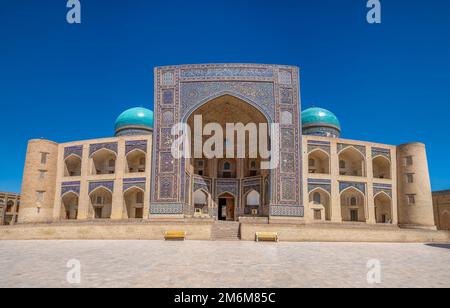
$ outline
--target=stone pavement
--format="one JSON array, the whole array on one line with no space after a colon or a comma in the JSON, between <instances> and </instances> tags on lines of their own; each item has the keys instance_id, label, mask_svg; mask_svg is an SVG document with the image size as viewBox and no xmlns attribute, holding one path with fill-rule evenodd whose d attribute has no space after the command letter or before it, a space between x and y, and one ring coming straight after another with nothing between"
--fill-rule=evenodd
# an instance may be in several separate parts
<instances>
[{"instance_id":1,"label":"stone pavement","mask_svg":"<svg viewBox=\"0 0 450 308\"><path fill-rule=\"evenodd\" d=\"M250 287L263 288L280 287L450 287L450 245L434 246L415 244L304 243L203 242L192 241L180 242L141 241L0 241L0 287L173 287L177 288L192 287L200 288L207 287L231 288ZM382 283L378 285L367 284L367 262L372 259L378 259L381 263ZM72 285L67 282L67 262L73 258L81 262L81 285Z\"/></svg>"}]
</instances>

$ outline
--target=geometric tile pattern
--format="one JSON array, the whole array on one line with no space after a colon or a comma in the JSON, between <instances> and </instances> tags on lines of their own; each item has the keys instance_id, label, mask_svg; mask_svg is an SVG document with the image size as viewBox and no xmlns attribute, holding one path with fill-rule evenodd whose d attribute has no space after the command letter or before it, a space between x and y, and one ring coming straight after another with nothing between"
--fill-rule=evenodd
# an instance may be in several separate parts
<instances>
[{"instance_id":1,"label":"geometric tile pattern","mask_svg":"<svg viewBox=\"0 0 450 308\"><path fill-rule=\"evenodd\" d=\"M132 178L128 179L124 179L123 182L123 191L125 191L134 187L138 188L144 191L146 190L146 178Z\"/></svg>"},{"instance_id":2,"label":"geometric tile pattern","mask_svg":"<svg viewBox=\"0 0 450 308\"><path fill-rule=\"evenodd\" d=\"M281 123L283 118L283 127L280 133L281 144L278 155L284 155L285 160L283 171L279 167L271 172L270 190L272 194L270 207L276 207L280 206L280 210L273 211L278 213L282 212L289 216L303 216L301 180L301 145L299 76L297 68L288 66L236 64L208 64L206 65L191 65L160 67L155 70L155 107L154 149L152 178L151 207L158 207L158 212L164 212L160 209L165 205L170 208L169 212L175 211L184 203L186 170L183 158L169 160L167 156L174 138L171 134L171 122L177 123L186 121L187 117L200 106L215 98L225 95L231 95L244 101L261 111L266 117L270 123ZM240 184L236 182L233 189L238 189L235 196L239 196L239 188ZM220 183L216 184L217 192L224 186ZM194 181L194 189L200 187L200 183Z\"/></svg>"},{"instance_id":3,"label":"geometric tile pattern","mask_svg":"<svg viewBox=\"0 0 450 308\"><path fill-rule=\"evenodd\" d=\"M95 190L100 187L106 188L108 190L112 193L113 191L114 193L114 181L99 181L97 182L90 182L89 185L89 194L90 194Z\"/></svg>"},{"instance_id":4,"label":"geometric tile pattern","mask_svg":"<svg viewBox=\"0 0 450 308\"><path fill-rule=\"evenodd\" d=\"M391 159L391 153L390 149L387 149L374 147L372 149L372 157L374 158L378 156L382 156L388 158L390 161Z\"/></svg>"},{"instance_id":5,"label":"geometric tile pattern","mask_svg":"<svg viewBox=\"0 0 450 308\"><path fill-rule=\"evenodd\" d=\"M62 196L69 192L72 192L78 195L80 194L80 182L64 182L62 183L61 192L61 196Z\"/></svg>"},{"instance_id":6,"label":"geometric tile pattern","mask_svg":"<svg viewBox=\"0 0 450 308\"><path fill-rule=\"evenodd\" d=\"M77 156L80 158L82 158L83 148L83 146L71 146L73 147L68 147L64 148L64 157L65 159L70 156L73 155Z\"/></svg>"},{"instance_id":7,"label":"geometric tile pattern","mask_svg":"<svg viewBox=\"0 0 450 308\"><path fill-rule=\"evenodd\" d=\"M140 150L144 152L145 153L147 153L147 141L145 140L139 141L141 140L136 140L138 141L126 141L126 155L132 151L136 150Z\"/></svg>"},{"instance_id":8,"label":"geometric tile pattern","mask_svg":"<svg viewBox=\"0 0 450 308\"><path fill-rule=\"evenodd\" d=\"M89 155L91 156L96 152L100 150L105 149L109 150L117 154L118 152L118 144L117 142L113 142L111 143L104 143L94 144L90 145L90 150Z\"/></svg>"},{"instance_id":9,"label":"geometric tile pattern","mask_svg":"<svg viewBox=\"0 0 450 308\"><path fill-rule=\"evenodd\" d=\"M341 192L350 187L356 188L356 189L360 191L365 195L366 193L366 185L365 183L353 182L340 182L339 185L340 192Z\"/></svg>"}]
</instances>

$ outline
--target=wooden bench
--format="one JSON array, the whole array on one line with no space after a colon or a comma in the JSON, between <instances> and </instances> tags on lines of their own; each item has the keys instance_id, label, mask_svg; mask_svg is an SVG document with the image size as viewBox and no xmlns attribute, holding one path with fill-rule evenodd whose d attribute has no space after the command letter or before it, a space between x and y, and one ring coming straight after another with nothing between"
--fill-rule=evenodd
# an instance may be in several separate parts
<instances>
[{"instance_id":1,"label":"wooden bench","mask_svg":"<svg viewBox=\"0 0 450 308\"><path fill-rule=\"evenodd\" d=\"M256 232L256 241L258 242L263 241L278 242L279 238L278 237L278 233L274 232Z\"/></svg>"},{"instance_id":2,"label":"wooden bench","mask_svg":"<svg viewBox=\"0 0 450 308\"><path fill-rule=\"evenodd\" d=\"M186 238L187 233L184 231L166 231L165 234L165 240L177 240L184 241Z\"/></svg>"}]
</instances>

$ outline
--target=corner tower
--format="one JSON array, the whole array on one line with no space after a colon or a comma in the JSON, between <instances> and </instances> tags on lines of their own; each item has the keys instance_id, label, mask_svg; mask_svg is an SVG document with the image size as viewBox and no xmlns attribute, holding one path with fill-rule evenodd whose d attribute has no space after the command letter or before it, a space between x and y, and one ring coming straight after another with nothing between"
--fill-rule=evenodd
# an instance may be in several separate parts
<instances>
[{"instance_id":1,"label":"corner tower","mask_svg":"<svg viewBox=\"0 0 450 308\"><path fill-rule=\"evenodd\" d=\"M55 199L55 193L57 174L58 148L58 144L47 140L31 140L28 144L23 179L22 188L21 205L19 219L19 223L29 223L50 222L53 218L53 210Z\"/></svg>"},{"instance_id":2,"label":"corner tower","mask_svg":"<svg viewBox=\"0 0 450 308\"><path fill-rule=\"evenodd\" d=\"M410 143L398 146L397 156L398 174L398 188L399 192L398 197L399 223L400 225L421 227L436 228L434 218L432 196L427 157L425 145L421 143Z\"/></svg>"}]
</instances>

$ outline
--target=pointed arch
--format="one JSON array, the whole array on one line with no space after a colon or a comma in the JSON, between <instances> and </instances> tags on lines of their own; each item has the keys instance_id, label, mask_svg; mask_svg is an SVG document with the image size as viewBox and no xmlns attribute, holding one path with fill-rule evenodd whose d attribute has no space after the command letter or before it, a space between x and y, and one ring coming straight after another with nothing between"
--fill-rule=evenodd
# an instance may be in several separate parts
<instances>
[{"instance_id":1,"label":"pointed arch","mask_svg":"<svg viewBox=\"0 0 450 308\"><path fill-rule=\"evenodd\" d=\"M145 191L141 187L135 186L131 186L124 191L123 196L124 207L123 208L123 218L132 219L144 219L143 214L144 215L143 211L144 205Z\"/></svg>"},{"instance_id":2,"label":"pointed arch","mask_svg":"<svg viewBox=\"0 0 450 308\"><path fill-rule=\"evenodd\" d=\"M340 175L354 176L358 176L363 177L366 175L366 158L358 149L353 146L348 146L340 151L338 154L340 165ZM344 161L345 165L340 164Z\"/></svg>"},{"instance_id":3,"label":"pointed arch","mask_svg":"<svg viewBox=\"0 0 450 308\"><path fill-rule=\"evenodd\" d=\"M273 123L272 118L259 104L248 98L235 92L224 90L226 91L221 91L214 94L202 100L194 106L191 107L184 115L182 119L182 123L186 123L189 118L195 113L195 111L207 104L222 97L229 96L236 98L250 105L255 108L260 112L261 112L266 119L268 124Z\"/></svg>"},{"instance_id":4,"label":"pointed arch","mask_svg":"<svg viewBox=\"0 0 450 308\"><path fill-rule=\"evenodd\" d=\"M331 196L330 192L329 192L325 189L321 187L317 187L315 188L309 192L309 194L317 192L321 192L324 193L331 198Z\"/></svg>"},{"instance_id":5,"label":"pointed arch","mask_svg":"<svg viewBox=\"0 0 450 308\"><path fill-rule=\"evenodd\" d=\"M323 150L323 149L318 148L313 150L308 153L308 167L309 173L313 174L317 173L318 174L330 174L330 154Z\"/></svg>"},{"instance_id":6,"label":"pointed arch","mask_svg":"<svg viewBox=\"0 0 450 308\"><path fill-rule=\"evenodd\" d=\"M357 191L359 193L364 196L365 199L365 192L362 191L358 188L353 186L349 186L351 187L348 187L344 189L340 192L340 195L344 194L346 191L353 190Z\"/></svg>"},{"instance_id":7,"label":"pointed arch","mask_svg":"<svg viewBox=\"0 0 450 308\"><path fill-rule=\"evenodd\" d=\"M350 222L367 222L366 199L366 195L362 191L355 187L351 186L343 190L340 195L341 213L343 221Z\"/></svg>"},{"instance_id":8,"label":"pointed arch","mask_svg":"<svg viewBox=\"0 0 450 308\"><path fill-rule=\"evenodd\" d=\"M137 148L135 148L126 154L125 158L125 173L141 173L146 171L147 159L147 154L144 150Z\"/></svg>"},{"instance_id":9,"label":"pointed arch","mask_svg":"<svg viewBox=\"0 0 450 308\"><path fill-rule=\"evenodd\" d=\"M377 193L374 195L374 199L375 198L381 195L384 195L391 200L392 200L392 196L385 192L385 191L381 191Z\"/></svg>"},{"instance_id":10,"label":"pointed arch","mask_svg":"<svg viewBox=\"0 0 450 308\"><path fill-rule=\"evenodd\" d=\"M145 189L143 189L143 188L136 185L132 185L134 186L131 186L125 189L123 193L125 194L126 193L130 190L134 189L138 189L139 190L143 193L145 193Z\"/></svg>"},{"instance_id":11,"label":"pointed arch","mask_svg":"<svg viewBox=\"0 0 450 308\"><path fill-rule=\"evenodd\" d=\"M392 197L384 191L381 191L378 193L374 196L375 214L376 222L377 223L389 224L392 223L393 217L393 212Z\"/></svg>"},{"instance_id":12,"label":"pointed arch","mask_svg":"<svg viewBox=\"0 0 450 308\"><path fill-rule=\"evenodd\" d=\"M76 154L73 153L69 155L64 159L64 165L65 167L64 172L64 176L67 177L81 176L82 161L82 157Z\"/></svg>"},{"instance_id":13,"label":"pointed arch","mask_svg":"<svg viewBox=\"0 0 450 308\"><path fill-rule=\"evenodd\" d=\"M113 194L113 191L111 189L104 185L101 185L97 187L93 189L91 189L93 190L89 192L89 196L90 196L95 193L99 190L101 189L105 189L106 190L112 194Z\"/></svg>"},{"instance_id":14,"label":"pointed arch","mask_svg":"<svg viewBox=\"0 0 450 308\"><path fill-rule=\"evenodd\" d=\"M110 174L114 174L116 170L117 153L109 149L105 148L102 148L92 153L90 157L91 163L91 174L93 175Z\"/></svg>"},{"instance_id":15,"label":"pointed arch","mask_svg":"<svg viewBox=\"0 0 450 308\"><path fill-rule=\"evenodd\" d=\"M386 157L386 156L382 155L378 155L374 157L373 157L372 161L373 171L373 176L374 178L385 179L390 179L392 178L391 171L391 160Z\"/></svg>"},{"instance_id":16,"label":"pointed arch","mask_svg":"<svg viewBox=\"0 0 450 308\"><path fill-rule=\"evenodd\" d=\"M79 194L73 191L68 191L62 195L61 198L61 219L66 220L76 220L78 217L79 195Z\"/></svg>"},{"instance_id":17,"label":"pointed arch","mask_svg":"<svg viewBox=\"0 0 450 308\"><path fill-rule=\"evenodd\" d=\"M108 188L102 185L92 190L89 194L90 204L90 218L99 219L111 219L112 210L113 192Z\"/></svg>"},{"instance_id":18,"label":"pointed arch","mask_svg":"<svg viewBox=\"0 0 450 308\"><path fill-rule=\"evenodd\" d=\"M309 200L310 210L313 212L311 213L314 221L331 221L332 214L331 199L331 195L328 191L321 187L317 187L310 191L308 196ZM319 194L321 200L316 200L316 194Z\"/></svg>"},{"instance_id":19,"label":"pointed arch","mask_svg":"<svg viewBox=\"0 0 450 308\"><path fill-rule=\"evenodd\" d=\"M261 204L261 194L257 191L253 189L251 190L249 190L245 195L245 202L246 206L258 206L258 208Z\"/></svg>"}]
</instances>

